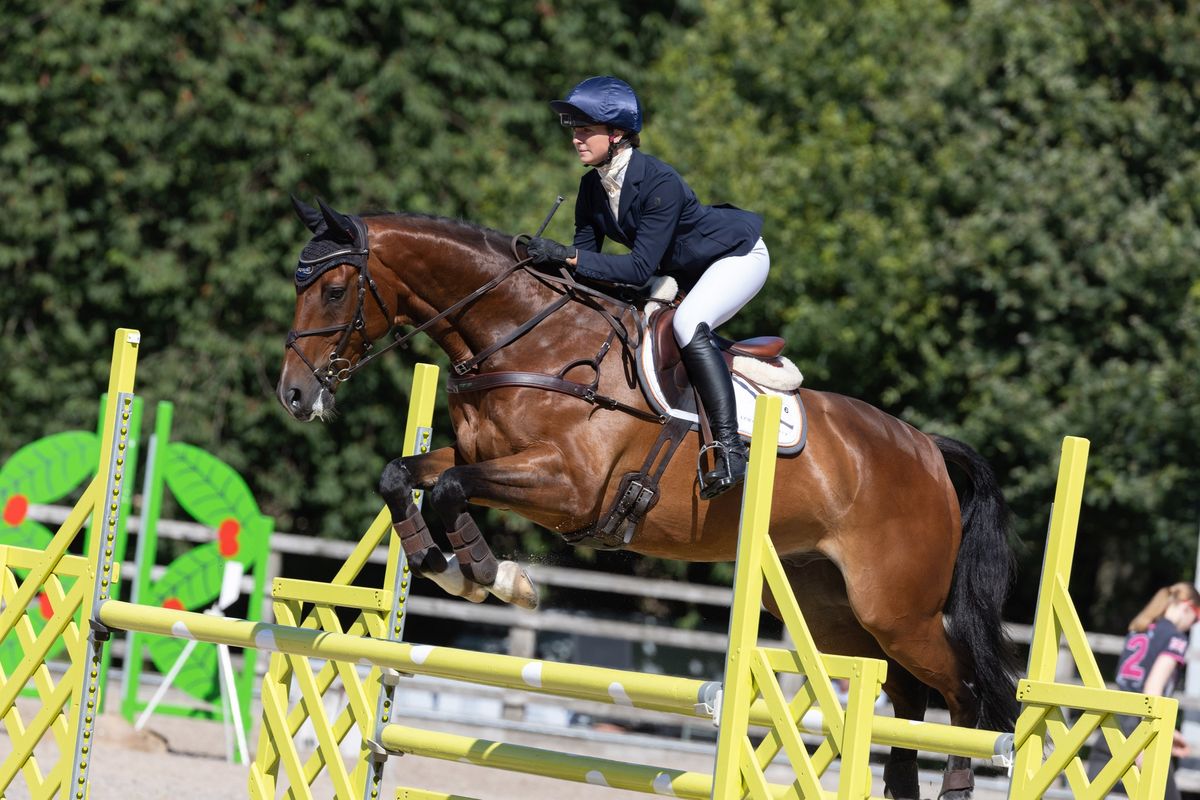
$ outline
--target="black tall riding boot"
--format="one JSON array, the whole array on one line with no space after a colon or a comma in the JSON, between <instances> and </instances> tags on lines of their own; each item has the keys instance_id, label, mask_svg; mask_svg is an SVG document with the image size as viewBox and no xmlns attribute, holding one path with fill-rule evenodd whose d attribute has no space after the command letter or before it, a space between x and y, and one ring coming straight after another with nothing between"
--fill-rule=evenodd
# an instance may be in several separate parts
<instances>
[{"instance_id":1,"label":"black tall riding boot","mask_svg":"<svg viewBox=\"0 0 1200 800\"><path fill-rule=\"evenodd\" d=\"M702 322L696 329L691 341L680 348L683 364L701 399L713 434L714 470L700 476L700 494L703 499L711 499L738 484L744 479L748 458L748 451L738 432L736 404L730 371L712 336L708 325Z\"/></svg>"}]
</instances>

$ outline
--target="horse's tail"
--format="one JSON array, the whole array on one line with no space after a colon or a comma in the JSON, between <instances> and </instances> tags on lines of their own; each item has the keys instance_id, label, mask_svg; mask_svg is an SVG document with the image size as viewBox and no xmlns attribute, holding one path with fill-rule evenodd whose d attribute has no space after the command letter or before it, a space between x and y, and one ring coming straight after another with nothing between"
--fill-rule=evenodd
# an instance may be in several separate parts
<instances>
[{"instance_id":1,"label":"horse's tail","mask_svg":"<svg viewBox=\"0 0 1200 800\"><path fill-rule=\"evenodd\" d=\"M946 462L960 467L970 479L961 499L962 537L946 611L948 634L958 650L974 667L974 692L980 703L979 728L1012 732L1018 710L1016 695L1016 664L1012 643L1004 628L1001 613L1014 577L1015 561L1008 539L1008 510L994 473L987 461L970 446L950 438L933 436Z\"/></svg>"}]
</instances>

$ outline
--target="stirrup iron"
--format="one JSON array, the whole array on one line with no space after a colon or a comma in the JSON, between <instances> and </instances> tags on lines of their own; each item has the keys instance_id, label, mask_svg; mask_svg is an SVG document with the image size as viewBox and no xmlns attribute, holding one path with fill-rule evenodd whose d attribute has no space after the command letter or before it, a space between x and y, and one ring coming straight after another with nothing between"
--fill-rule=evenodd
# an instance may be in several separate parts
<instances>
[{"instance_id":1,"label":"stirrup iron","mask_svg":"<svg viewBox=\"0 0 1200 800\"><path fill-rule=\"evenodd\" d=\"M731 489L743 480L745 476L744 469L741 475L735 476L731 466L731 455L730 450L725 444L718 440L714 440L711 444L703 445L699 452L697 462L697 474L700 497L705 500L710 500ZM719 456L714 454L714 468L706 475L703 468L704 456L708 451L719 451ZM724 475L717 474L723 469Z\"/></svg>"}]
</instances>

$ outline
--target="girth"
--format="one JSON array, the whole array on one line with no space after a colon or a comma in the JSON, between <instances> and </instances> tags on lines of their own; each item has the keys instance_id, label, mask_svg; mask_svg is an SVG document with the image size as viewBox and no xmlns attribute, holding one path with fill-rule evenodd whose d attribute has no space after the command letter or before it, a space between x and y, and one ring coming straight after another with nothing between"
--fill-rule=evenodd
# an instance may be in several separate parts
<instances>
[{"instance_id":1,"label":"girth","mask_svg":"<svg viewBox=\"0 0 1200 800\"><path fill-rule=\"evenodd\" d=\"M659 482L676 451L690 432L691 422L684 418L672 416L667 419L639 471L627 473L622 477L615 496L607 511L597 522L580 530L563 534L563 540L572 545L583 545L605 550L620 549L629 544L646 515L657 503L660 497ZM696 411L695 397L692 393L690 402L681 403L681 411Z\"/></svg>"}]
</instances>

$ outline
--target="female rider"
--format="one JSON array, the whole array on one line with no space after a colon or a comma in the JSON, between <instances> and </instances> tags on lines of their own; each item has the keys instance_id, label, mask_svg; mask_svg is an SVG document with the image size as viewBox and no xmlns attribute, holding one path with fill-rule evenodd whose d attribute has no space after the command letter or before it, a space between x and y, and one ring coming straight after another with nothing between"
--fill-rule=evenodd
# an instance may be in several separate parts
<instances>
[{"instance_id":1,"label":"female rider","mask_svg":"<svg viewBox=\"0 0 1200 800\"><path fill-rule=\"evenodd\" d=\"M702 477L700 495L707 500L737 485L745 476L748 452L738 433L736 406L730 373L710 331L727 321L763 287L769 268L769 255L761 237L762 219L756 214L727 205L705 206L672 167L639 151L643 115L640 101L631 87L615 77L603 76L584 79L562 100L549 103L564 127L573 128L573 144L584 167L596 167L582 177L576 204L574 241L571 247L540 237L528 242L528 253L536 265L565 265L581 278L640 286L657 274L671 274L687 293L674 315L673 330L689 377L698 392L713 433L715 454L714 469ZM628 255L605 255L600 251L606 236L630 248Z\"/></svg>"}]
</instances>

